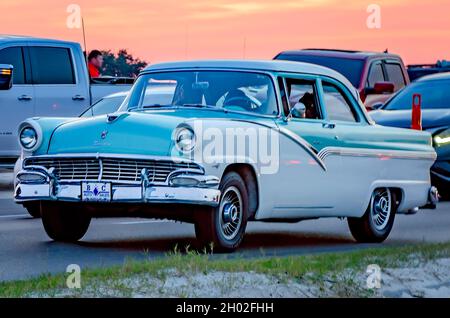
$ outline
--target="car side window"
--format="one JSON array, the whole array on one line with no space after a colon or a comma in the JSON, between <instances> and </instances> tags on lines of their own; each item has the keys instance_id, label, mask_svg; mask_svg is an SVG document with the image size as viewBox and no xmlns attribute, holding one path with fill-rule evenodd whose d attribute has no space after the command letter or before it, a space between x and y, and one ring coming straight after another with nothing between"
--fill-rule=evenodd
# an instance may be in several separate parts
<instances>
[{"instance_id":1,"label":"car side window","mask_svg":"<svg viewBox=\"0 0 450 318\"><path fill-rule=\"evenodd\" d=\"M401 65L397 63L386 63L385 66L389 81L393 83L395 91L396 91L402 88L406 85Z\"/></svg>"},{"instance_id":2,"label":"car side window","mask_svg":"<svg viewBox=\"0 0 450 318\"><path fill-rule=\"evenodd\" d=\"M305 107L305 111L302 115L303 117L293 114L293 117L309 119L322 119L322 115L320 109L317 96L317 91L315 85L315 81L302 80L298 79L286 79L287 92L288 98L288 102L289 110L293 108L297 103L302 103Z\"/></svg>"},{"instance_id":3,"label":"car side window","mask_svg":"<svg viewBox=\"0 0 450 318\"><path fill-rule=\"evenodd\" d=\"M330 120L350 122L357 122L354 109L350 102L344 93L336 86L330 83L324 82L322 83L323 90L325 107L327 115Z\"/></svg>"},{"instance_id":4,"label":"car side window","mask_svg":"<svg viewBox=\"0 0 450 318\"><path fill-rule=\"evenodd\" d=\"M70 50L68 48L46 47L29 47L30 57L31 63L33 84L75 84L75 78Z\"/></svg>"},{"instance_id":5,"label":"car side window","mask_svg":"<svg viewBox=\"0 0 450 318\"><path fill-rule=\"evenodd\" d=\"M24 63L23 52L21 47L11 47L5 48L0 50L0 64L9 64L13 66L13 84L25 84L26 80L25 79L25 70Z\"/></svg>"},{"instance_id":6,"label":"car side window","mask_svg":"<svg viewBox=\"0 0 450 318\"><path fill-rule=\"evenodd\" d=\"M374 62L371 66L369 72L367 82L367 87L374 87L375 83L385 81L383 72L382 63L380 62Z\"/></svg>"}]
</instances>

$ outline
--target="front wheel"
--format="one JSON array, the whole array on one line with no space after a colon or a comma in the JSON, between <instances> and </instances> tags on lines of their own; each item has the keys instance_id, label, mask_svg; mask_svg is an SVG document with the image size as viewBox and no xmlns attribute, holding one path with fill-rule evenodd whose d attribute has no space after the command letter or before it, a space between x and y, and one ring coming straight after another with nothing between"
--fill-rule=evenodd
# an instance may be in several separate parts
<instances>
[{"instance_id":1,"label":"front wheel","mask_svg":"<svg viewBox=\"0 0 450 318\"><path fill-rule=\"evenodd\" d=\"M44 203L41 204L41 213L43 226L48 236L52 239L56 241L75 242L81 239L87 231L91 221L91 217L85 213L85 211L75 205L63 205L56 203Z\"/></svg>"},{"instance_id":2,"label":"front wheel","mask_svg":"<svg viewBox=\"0 0 450 318\"><path fill-rule=\"evenodd\" d=\"M28 203L24 203L23 206L27 211L33 218L39 218L41 217L40 208L40 203L38 202L32 202Z\"/></svg>"},{"instance_id":3,"label":"front wheel","mask_svg":"<svg viewBox=\"0 0 450 318\"><path fill-rule=\"evenodd\" d=\"M215 208L205 208L197 213L195 228L197 238L203 245L207 247L211 245L214 251L229 252L233 251L239 246L243 239L247 223L248 207L248 197L246 185L240 175L235 172L229 172L224 176L220 185L221 194L221 198L219 206Z\"/></svg>"},{"instance_id":4,"label":"front wheel","mask_svg":"<svg viewBox=\"0 0 450 318\"><path fill-rule=\"evenodd\" d=\"M396 208L396 198L395 193L388 188L378 188L372 194L371 199L368 207L364 215L360 218L348 218L348 224L352 235L358 242L373 243L379 243L384 241L389 235L392 229L394 223Z\"/></svg>"}]
</instances>

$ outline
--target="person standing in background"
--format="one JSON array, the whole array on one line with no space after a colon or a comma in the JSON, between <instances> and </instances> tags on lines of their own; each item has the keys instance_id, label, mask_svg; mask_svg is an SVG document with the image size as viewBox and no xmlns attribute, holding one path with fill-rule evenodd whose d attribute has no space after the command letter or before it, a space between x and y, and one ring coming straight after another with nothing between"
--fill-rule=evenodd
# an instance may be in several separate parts
<instances>
[{"instance_id":1,"label":"person standing in background","mask_svg":"<svg viewBox=\"0 0 450 318\"><path fill-rule=\"evenodd\" d=\"M100 70L103 64L103 57L102 53L98 50L93 50L89 53L88 58L88 65L89 73L91 78L96 78L100 77Z\"/></svg>"}]
</instances>

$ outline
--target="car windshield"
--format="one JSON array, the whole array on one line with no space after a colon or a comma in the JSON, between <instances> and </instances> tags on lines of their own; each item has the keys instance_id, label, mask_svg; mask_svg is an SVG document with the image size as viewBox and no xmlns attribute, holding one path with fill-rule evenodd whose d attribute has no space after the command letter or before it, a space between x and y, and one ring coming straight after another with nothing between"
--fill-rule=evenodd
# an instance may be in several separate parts
<instances>
[{"instance_id":1,"label":"car windshield","mask_svg":"<svg viewBox=\"0 0 450 318\"><path fill-rule=\"evenodd\" d=\"M211 71L171 71L146 74L138 78L130 95L123 105L129 109L146 109L166 107L188 107L209 108L253 113L263 115L277 115L278 111L273 83L269 75L257 73L233 71Z\"/></svg>"},{"instance_id":2,"label":"car windshield","mask_svg":"<svg viewBox=\"0 0 450 318\"><path fill-rule=\"evenodd\" d=\"M444 80L442 81L430 81L416 82L408 86L388 101L382 109L389 110L407 110L412 108L413 94L421 94L421 109L433 109L450 108L450 80Z\"/></svg>"},{"instance_id":3,"label":"car windshield","mask_svg":"<svg viewBox=\"0 0 450 318\"><path fill-rule=\"evenodd\" d=\"M285 55L281 54L277 59L309 63L315 64L327 67L332 69L340 73L346 77L350 81L354 87L358 88L360 85L361 76L364 65L364 60L333 57L324 56L302 55Z\"/></svg>"}]
</instances>

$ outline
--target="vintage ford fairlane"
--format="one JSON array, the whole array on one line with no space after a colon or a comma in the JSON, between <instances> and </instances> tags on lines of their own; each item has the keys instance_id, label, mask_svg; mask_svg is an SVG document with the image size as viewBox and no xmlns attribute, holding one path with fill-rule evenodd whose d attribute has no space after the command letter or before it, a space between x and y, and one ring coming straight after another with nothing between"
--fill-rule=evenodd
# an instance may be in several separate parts
<instances>
[{"instance_id":1,"label":"vintage ford fairlane","mask_svg":"<svg viewBox=\"0 0 450 318\"><path fill-rule=\"evenodd\" d=\"M218 250L229 251L236 249L242 241L248 221L293 222L324 217L347 218L351 233L358 242L381 242L389 236L397 213L414 214L420 207L436 205L437 192L430 184L430 168L437 157L428 132L378 126L370 119L358 97L358 93L342 75L330 69L311 64L276 61L198 61L157 64L142 71L118 112L90 118L31 118L19 126L19 138L24 154L15 189L16 203L39 206L44 228L53 240L74 241L81 239L87 231L92 217L141 217L170 219L193 223L199 241Z\"/></svg>"}]
</instances>

